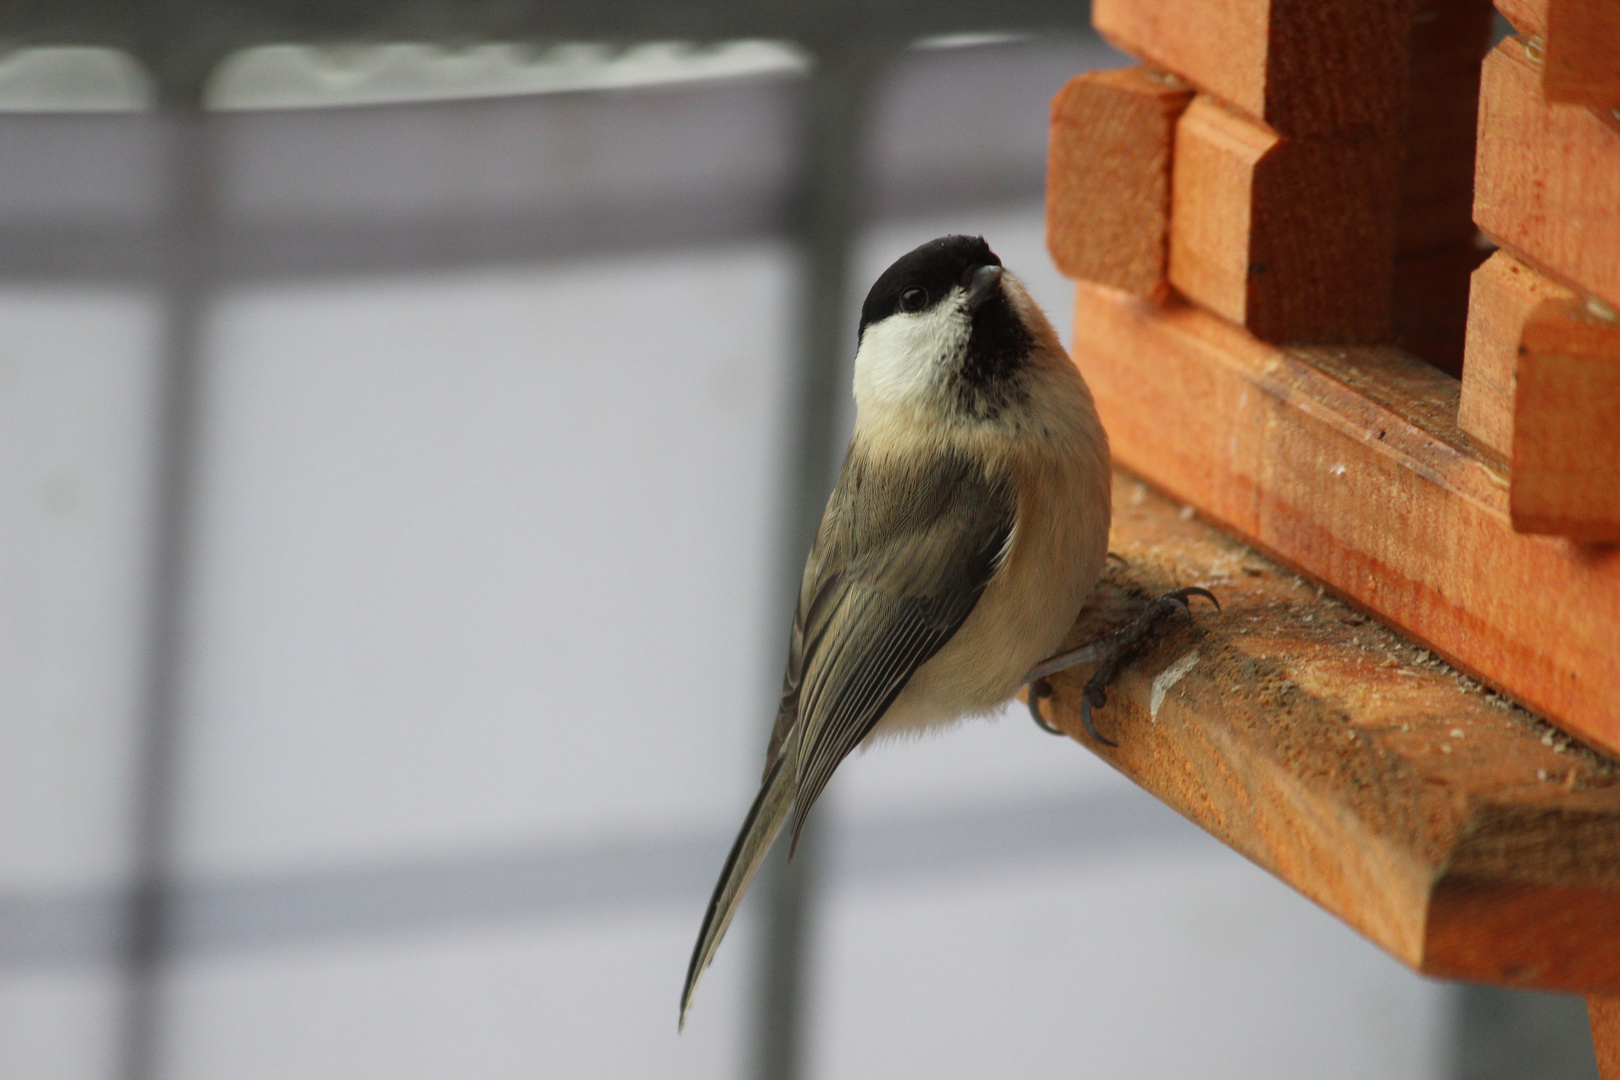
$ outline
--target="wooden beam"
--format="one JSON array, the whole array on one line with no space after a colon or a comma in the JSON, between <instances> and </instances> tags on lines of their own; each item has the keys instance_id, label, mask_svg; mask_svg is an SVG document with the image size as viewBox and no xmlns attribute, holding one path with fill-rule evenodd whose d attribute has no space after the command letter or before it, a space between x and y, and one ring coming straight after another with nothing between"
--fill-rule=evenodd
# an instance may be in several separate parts
<instances>
[{"instance_id":1,"label":"wooden beam","mask_svg":"<svg viewBox=\"0 0 1620 1080\"><path fill-rule=\"evenodd\" d=\"M1540 89L1538 65L1519 39L1509 38L1492 51L1484 64L1474 214L1482 230L1536 268L1620 309L1620 121L1608 123L1581 106L1548 103Z\"/></svg>"},{"instance_id":2,"label":"wooden beam","mask_svg":"<svg viewBox=\"0 0 1620 1080\"><path fill-rule=\"evenodd\" d=\"M1191 305L1153 306L1083 282L1077 289L1074 356L1093 391L1117 460L1362 606L1394 622L1453 662L1612 752L1620 745L1620 548L1593 548L1513 532L1501 464L1482 457L1455 423L1459 383L1398 349L1378 347L1277 348Z\"/></svg>"},{"instance_id":3,"label":"wooden beam","mask_svg":"<svg viewBox=\"0 0 1620 1080\"><path fill-rule=\"evenodd\" d=\"M1594 995L1587 998L1595 1051L1601 1080L1620 1080L1620 996L1606 996Z\"/></svg>"},{"instance_id":4,"label":"wooden beam","mask_svg":"<svg viewBox=\"0 0 1620 1080\"><path fill-rule=\"evenodd\" d=\"M1287 137L1397 137L1403 122L1411 0L1093 0L1092 23L1105 38L1123 50L1178 75Z\"/></svg>"},{"instance_id":5,"label":"wooden beam","mask_svg":"<svg viewBox=\"0 0 1620 1080\"><path fill-rule=\"evenodd\" d=\"M1423 650L1209 526L1181 515L1177 506L1123 475L1115 475L1113 548L1127 563L1113 568L1072 635L1079 642L1126 620L1146 597L1183 584L1206 584L1222 599L1219 614L1202 605L1125 670L1095 721L1119 746L1114 750L1088 741L1076 712L1085 670L1058 675L1046 715L1142 786L1414 968L1427 974L1505 985L1605 994L1620 992L1620 767L1480 688Z\"/></svg>"},{"instance_id":6,"label":"wooden beam","mask_svg":"<svg viewBox=\"0 0 1620 1080\"><path fill-rule=\"evenodd\" d=\"M1603 114L1620 105L1620 6L1606 0L1498 0L1498 7L1522 35L1538 37L1544 61L1541 82L1547 101L1585 105Z\"/></svg>"},{"instance_id":7,"label":"wooden beam","mask_svg":"<svg viewBox=\"0 0 1620 1080\"><path fill-rule=\"evenodd\" d=\"M1052 101L1047 194L1049 250L1059 270L1071 278L1093 281L1143 296L1163 296L1167 288L1167 250L1170 208L1171 157L1176 121L1192 98L1192 90L1178 80L1143 66L1078 75L1068 82Z\"/></svg>"},{"instance_id":8,"label":"wooden beam","mask_svg":"<svg viewBox=\"0 0 1620 1080\"><path fill-rule=\"evenodd\" d=\"M1458 416L1460 427L1510 463L1509 510L1514 529L1593 542L1620 542L1620 330L1620 320L1596 310L1571 291L1535 272L1501 251L1475 273L1469 320L1468 351Z\"/></svg>"},{"instance_id":9,"label":"wooden beam","mask_svg":"<svg viewBox=\"0 0 1620 1080\"><path fill-rule=\"evenodd\" d=\"M1472 276L1458 423L1473 439L1508 460L1512 454L1514 379L1523 327L1531 314L1545 299L1576 299L1573 292L1534 271L1505 252L1496 252Z\"/></svg>"},{"instance_id":10,"label":"wooden beam","mask_svg":"<svg viewBox=\"0 0 1620 1080\"><path fill-rule=\"evenodd\" d=\"M1176 130L1170 236L1169 275L1171 283L1189 298L1246 327L1266 341L1381 341L1390 336L1394 214L1399 173L1399 140L1350 141L1286 138L1202 95L1183 114Z\"/></svg>"},{"instance_id":11,"label":"wooden beam","mask_svg":"<svg viewBox=\"0 0 1620 1080\"><path fill-rule=\"evenodd\" d=\"M1550 534L1591 542L1620 542L1620 318L1598 316L1582 301L1566 298L1544 300L1526 321L1518 349L1515 378L1510 500L1513 527L1520 532Z\"/></svg>"}]
</instances>

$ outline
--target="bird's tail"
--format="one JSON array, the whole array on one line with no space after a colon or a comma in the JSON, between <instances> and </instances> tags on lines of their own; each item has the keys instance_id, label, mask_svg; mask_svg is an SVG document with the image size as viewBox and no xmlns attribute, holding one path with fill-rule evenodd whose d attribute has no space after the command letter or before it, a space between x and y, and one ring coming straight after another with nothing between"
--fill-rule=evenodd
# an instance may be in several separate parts
<instances>
[{"instance_id":1,"label":"bird's tail","mask_svg":"<svg viewBox=\"0 0 1620 1080\"><path fill-rule=\"evenodd\" d=\"M690 963L681 1000L680 1027L684 1024L698 980L711 961L744 893L763 862L792 807L797 786L796 770L784 764L788 754L779 754L765 778L729 854L708 907Z\"/></svg>"}]
</instances>

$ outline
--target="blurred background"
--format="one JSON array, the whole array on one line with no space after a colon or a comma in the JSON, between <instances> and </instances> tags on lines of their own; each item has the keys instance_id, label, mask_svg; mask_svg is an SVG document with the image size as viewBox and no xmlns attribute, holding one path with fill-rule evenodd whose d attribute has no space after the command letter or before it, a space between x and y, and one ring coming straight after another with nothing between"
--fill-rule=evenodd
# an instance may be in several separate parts
<instances>
[{"instance_id":1,"label":"blurred background","mask_svg":"<svg viewBox=\"0 0 1620 1080\"><path fill-rule=\"evenodd\" d=\"M652 1077L1547 1078L1595 1076L1579 1000L1451 987L1421 980L1065 740L1044 736L1022 714L854 757L828 791L793 873L774 866L748 900L678 1037L677 994L706 899L755 784L779 682L790 592L853 415L848 386L859 297L892 258L942 232L982 233L1066 331L1068 292L1043 250L1046 102L1073 73L1127 62L1087 33L1085 5L891 5L885 13L801 3L802 33L760 37L760 19L713 3L701 46L670 39L654 4L642 35L592 39L558 8L559 35L467 33L420 4L397 32L339 5L330 27L202 18L142 24L139 5L16 15L0 65L0 1079L177 1080Z\"/></svg>"}]
</instances>

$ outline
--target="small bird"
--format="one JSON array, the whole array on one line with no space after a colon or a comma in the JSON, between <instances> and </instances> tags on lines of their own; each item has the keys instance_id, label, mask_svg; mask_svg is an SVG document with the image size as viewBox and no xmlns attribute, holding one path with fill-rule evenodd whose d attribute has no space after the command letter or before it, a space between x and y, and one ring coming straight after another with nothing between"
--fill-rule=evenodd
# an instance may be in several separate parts
<instances>
[{"instance_id":1,"label":"small bird","mask_svg":"<svg viewBox=\"0 0 1620 1080\"><path fill-rule=\"evenodd\" d=\"M809 811L838 765L863 741L950 723L997 709L1029 683L1031 713L1049 731L1038 709L1048 675L1085 660L1105 660L1082 697L1082 720L1092 736L1091 706L1103 704L1103 688L1154 623L1201 589L1179 590L1158 599L1131 626L1097 643L1053 657L1105 568L1111 508L1110 449L1087 387L1045 315L981 237L954 235L932 240L903 255L875 281L861 309L855 367L856 426L805 566L791 634L782 694L761 786L721 873L692 956L681 1000L682 1028L696 988L751 881L790 814L795 848Z\"/></svg>"}]
</instances>

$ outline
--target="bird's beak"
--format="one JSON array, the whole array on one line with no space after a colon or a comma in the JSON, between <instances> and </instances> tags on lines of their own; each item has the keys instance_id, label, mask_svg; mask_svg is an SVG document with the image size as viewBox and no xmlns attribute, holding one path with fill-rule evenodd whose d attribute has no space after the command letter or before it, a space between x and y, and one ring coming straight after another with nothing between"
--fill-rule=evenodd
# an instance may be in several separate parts
<instances>
[{"instance_id":1,"label":"bird's beak","mask_svg":"<svg viewBox=\"0 0 1620 1080\"><path fill-rule=\"evenodd\" d=\"M981 305L998 291L1003 271L1003 267L996 265L983 265L974 270L969 281L966 298L969 310L977 310Z\"/></svg>"}]
</instances>

